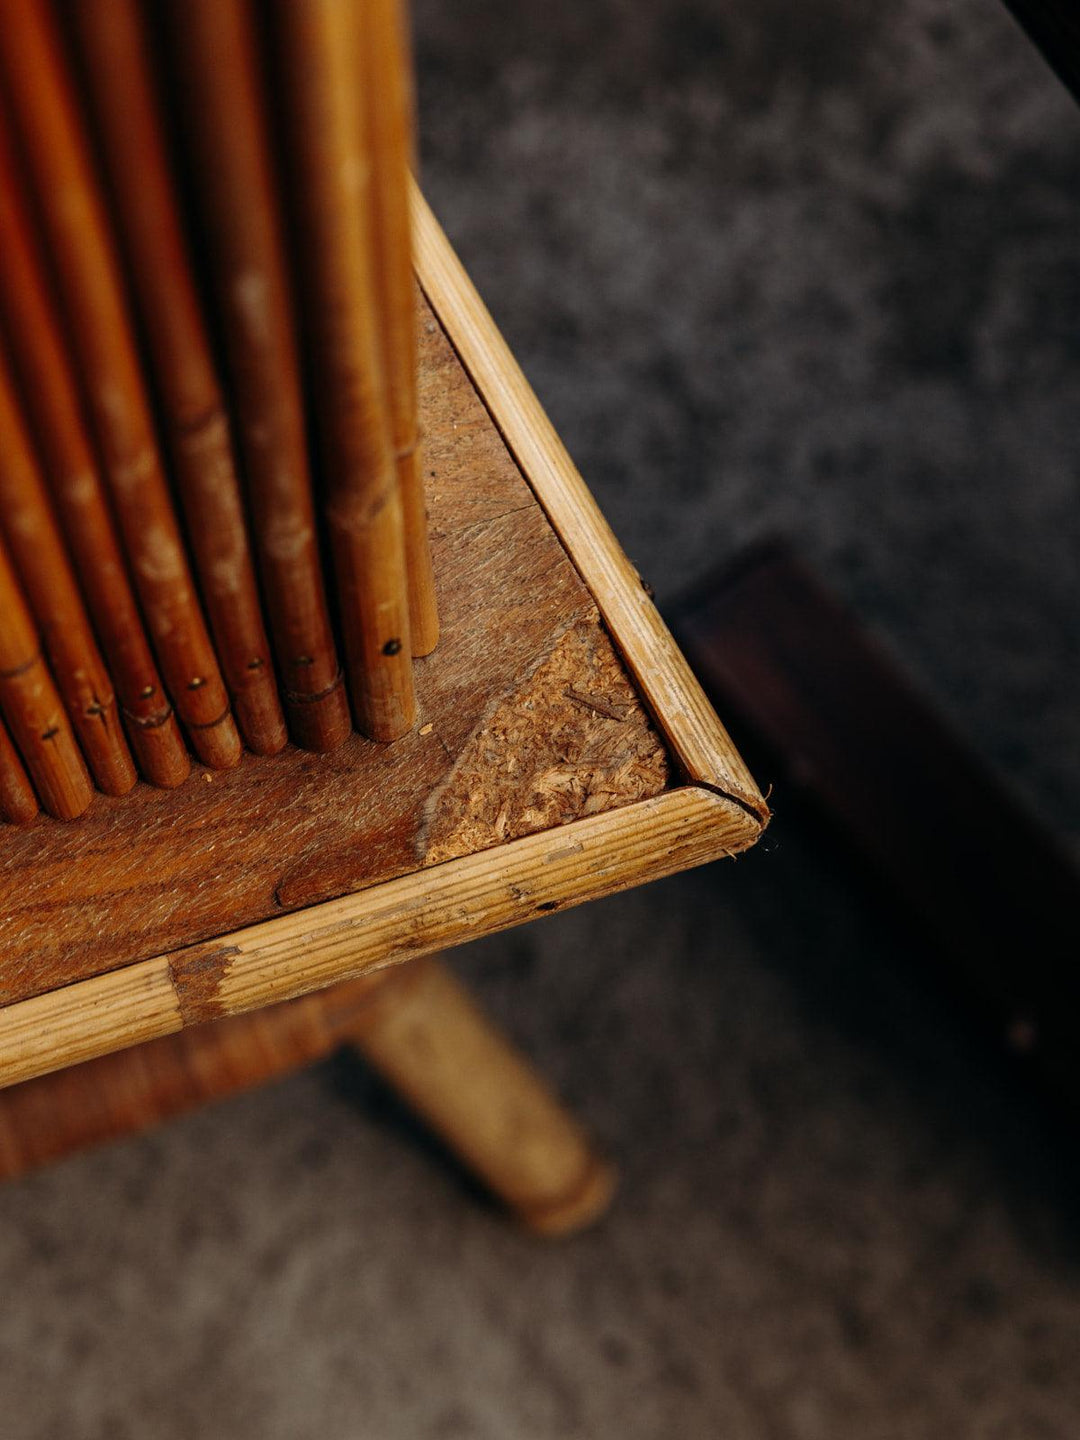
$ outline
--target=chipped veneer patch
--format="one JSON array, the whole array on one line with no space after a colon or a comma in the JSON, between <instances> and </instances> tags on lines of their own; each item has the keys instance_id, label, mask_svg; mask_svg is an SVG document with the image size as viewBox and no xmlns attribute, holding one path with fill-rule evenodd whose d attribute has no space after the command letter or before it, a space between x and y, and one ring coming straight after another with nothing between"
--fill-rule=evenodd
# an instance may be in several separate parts
<instances>
[{"instance_id":1,"label":"chipped veneer patch","mask_svg":"<svg viewBox=\"0 0 1080 1440\"><path fill-rule=\"evenodd\" d=\"M427 801L424 823L417 840L417 855L423 864L433 864L656 795L669 785L669 765L664 746L615 655L595 611L565 631L552 650L511 694L496 701L447 776Z\"/></svg>"}]
</instances>

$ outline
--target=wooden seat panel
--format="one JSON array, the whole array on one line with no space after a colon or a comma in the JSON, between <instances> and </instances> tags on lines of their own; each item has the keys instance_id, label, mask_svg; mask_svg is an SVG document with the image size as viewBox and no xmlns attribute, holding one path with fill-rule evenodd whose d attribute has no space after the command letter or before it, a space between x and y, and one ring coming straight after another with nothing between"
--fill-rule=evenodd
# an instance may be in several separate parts
<instances>
[{"instance_id":1,"label":"wooden seat panel","mask_svg":"<svg viewBox=\"0 0 1080 1440\"><path fill-rule=\"evenodd\" d=\"M659 793L670 783L666 752L612 646L590 595L505 446L433 314L420 299L421 407L431 528L444 631L436 653L416 665L422 715L416 731L387 747L354 735L340 749L321 757L291 748L275 758L246 757L236 772L195 771L183 786L169 793L143 785L123 800L97 795L87 815L67 824L41 817L27 828L3 827L0 837L0 1006L441 861Z\"/></svg>"}]
</instances>

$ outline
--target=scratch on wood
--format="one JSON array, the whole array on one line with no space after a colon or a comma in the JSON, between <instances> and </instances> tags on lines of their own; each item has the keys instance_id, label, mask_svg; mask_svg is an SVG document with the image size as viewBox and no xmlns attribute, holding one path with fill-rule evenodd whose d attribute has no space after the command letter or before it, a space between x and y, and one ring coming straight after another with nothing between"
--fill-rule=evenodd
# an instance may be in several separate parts
<instances>
[{"instance_id":1,"label":"scratch on wood","mask_svg":"<svg viewBox=\"0 0 1080 1440\"><path fill-rule=\"evenodd\" d=\"M236 945L217 946L196 946L169 956L169 971L184 1026L218 1018L225 1013L220 998L220 987L234 957L242 953Z\"/></svg>"},{"instance_id":2,"label":"scratch on wood","mask_svg":"<svg viewBox=\"0 0 1080 1440\"><path fill-rule=\"evenodd\" d=\"M613 704L602 696L584 693L575 687L571 686L564 691L565 697L598 714L614 721L625 721L630 708L625 704Z\"/></svg>"}]
</instances>

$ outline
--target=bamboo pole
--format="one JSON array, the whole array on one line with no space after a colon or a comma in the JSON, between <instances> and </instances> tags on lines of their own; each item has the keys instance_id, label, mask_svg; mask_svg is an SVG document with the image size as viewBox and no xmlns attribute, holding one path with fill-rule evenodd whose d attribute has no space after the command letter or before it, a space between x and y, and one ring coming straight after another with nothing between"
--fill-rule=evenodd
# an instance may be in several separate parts
<instances>
[{"instance_id":1,"label":"bamboo pole","mask_svg":"<svg viewBox=\"0 0 1080 1440\"><path fill-rule=\"evenodd\" d=\"M0 274L0 306L26 410L33 427L53 500L116 690L139 769L149 782L168 789L181 783L189 772L189 761L173 712L165 694L126 573L67 356L61 329L46 282L26 198L10 146L7 123L0 116Z\"/></svg>"},{"instance_id":2,"label":"bamboo pole","mask_svg":"<svg viewBox=\"0 0 1080 1440\"><path fill-rule=\"evenodd\" d=\"M259 755L280 752L287 738L251 560L228 415L211 352L184 235L142 15L136 0L81 0L71 10L117 214L164 413L165 427L207 612L234 713L248 747Z\"/></svg>"},{"instance_id":3,"label":"bamboo pole","mask_svg":"<svg viewBox=\"0 0 1080 1440\"><path fill-rule=\"evenodd\" d=\"M37 815L39 808L35 793L5 725L0 718L0 819L17 824L27 824Z\"/></svg>"},{"instance_id":4,"label":"bamboo pole","mask_svg":"<svg viewBox=\"0 0 1080 1440\"><path fill-rule=\"evenodd\" d=\"M363 88L371 156L371 209L383 363L389 398L391 430L403 509L409 605L413 655L427 655L437 646L439 627L434 575L429 544L417 415L417 350L409 195L409 169L415 166L414 113L407 17L402 0L365 0L362 11L365 27Z\"/></svg>"},{"instance_id":5,"label":"bamboo pole","mask_svg":"<svg viewBox=\"0 0 1080 1440\"><path fill-rule=\"evenodd\" d=\"M307 282L305 296L321 412L327 519L345 647L350 696L358 727L375 740L390 741L409 731L416 719L405 564L403 515L392 446L377 318L370 229L370 160L362 95L359 12L353 0L310 0L302 5L283 4L275 10L293 164L293 188Z\"/></svg>"},{"instance_id":6,"label":"bamboo pole","mask_svg":"<svg viewBox=\"0 0 1080 1440\"><path fill-rule=\"evenodd\" d=\"M0 710L44 808L58 819L73 819L84 811L93 797L92 785L69 722L42 655L39 639L4 545L0 541Z\"/></svg>"},{"instance_id":7,"label":"bamboo pole","mask_svg":"<svg viewBox=\"0 0 1080 1440\"><path fill-rule=\"evenodd\" d=\"M56 682L84 756L99 787L108 794L123 795L135 784L136 774L119 720L112 683L96 644L64 547L49 506L36 456L18 404L6 355L0 350L0 517L5 538L34 618L40 631Z\"/></svg>"},{"instance_id":8,"label":"bamboo pole","mask_svg":"<svg viewBox=\"0 0 1080 1440\"><path fill-rule=\"evenodd\" d=\"M593 1222L608 1208L615 1186L615 1169L598 1155L584 1130L549 1089L532 1065L496 1030L446 964L437 958L425 958L367 977L373 991L351 1026L355 1047L479 1178L533 1230L548 1237L573 1233Z\"/></svg>"},{"instance_id":9,"label":"bamboo pole","mask_svg":"<svg viewBox=\"0 0 1080 1440\"><path fill-rule=\"evenodd\" d=\"M301 747L323 751L335 747L350 733L350 718L325 595L312 493L297 344L275 176L272 167L252 14L245 0L175 0L168 10L170 51L181 82L188 134L215 267L259 564L290 731Z\"/></svg>"},{"instance_id":10,"label":"bamboo pole","mask_svg":"<svg viewBox=\"0 0 1080 1440\"><path fill-rule=\"evenodd\" d=\"M55 23L43 0L0 0L0 57L66 313L70 337L100 445L115 511L137 590L168 689L200 758L217 769L238 764L242 750L214 652L197 600L158 451L151 412L108 225Z\"/></svg>"}]
</instances>

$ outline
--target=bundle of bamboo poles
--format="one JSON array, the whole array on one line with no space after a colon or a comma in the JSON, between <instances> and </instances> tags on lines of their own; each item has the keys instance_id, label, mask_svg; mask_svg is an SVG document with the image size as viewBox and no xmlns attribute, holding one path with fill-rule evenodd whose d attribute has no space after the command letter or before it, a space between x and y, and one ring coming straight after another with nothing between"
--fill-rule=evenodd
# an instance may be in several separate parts
<instances>
[{"instance_id":1,"label":"bundle of bamboo poles","mask_svg":"<svg viewBox=\"0 0 1080 1440\"><path fill-rule=\"evenodd\" d=\"M11 821L80 815L97 789L122 796L137 780L175 787L190 773L190 752L213 769L295 745L327 751L356 727L378 742L403 736L416 721L412 658L435 648L438 629L418 452L415 325L407 194L412 151L412 92L402 0L0 0L0 815Z\"/></svg>"}]
</instances>

